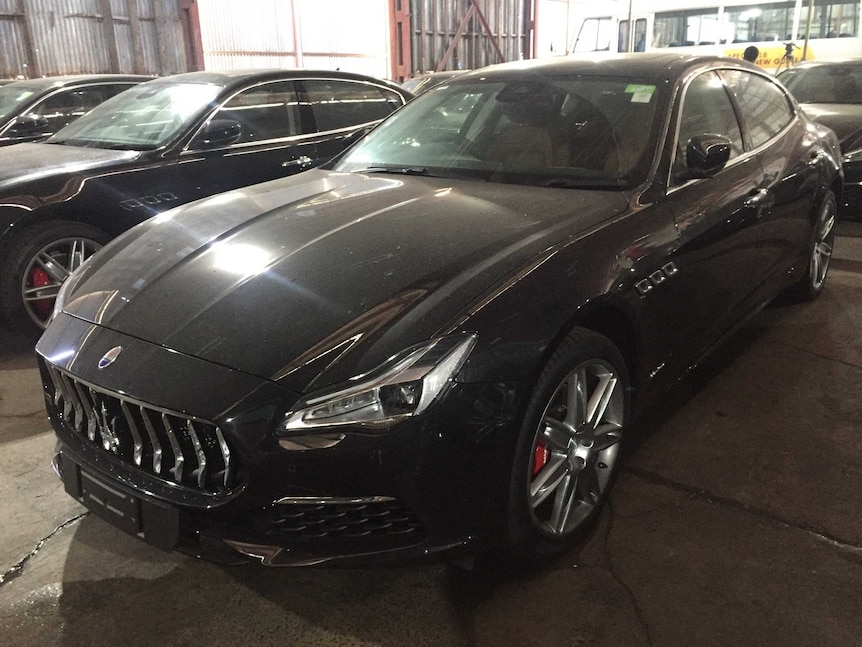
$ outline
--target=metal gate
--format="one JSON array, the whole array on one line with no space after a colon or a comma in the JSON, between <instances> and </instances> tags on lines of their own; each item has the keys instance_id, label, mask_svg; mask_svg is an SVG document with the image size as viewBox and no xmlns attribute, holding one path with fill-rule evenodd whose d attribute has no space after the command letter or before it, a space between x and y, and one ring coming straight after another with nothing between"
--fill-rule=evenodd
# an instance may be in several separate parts
<instances>
[{"instance_id":1,"label":"metal gate","mask_svg":"<svg viewBox=\"0 0 862 647\"><path fill-rule=\"evenodd\" d=\"M526 37L528 27L526 18L529 14L529 0L410 0L412 73L460 69L474 69L495 63L532 57Z\"/></svg>"}]
</instances>

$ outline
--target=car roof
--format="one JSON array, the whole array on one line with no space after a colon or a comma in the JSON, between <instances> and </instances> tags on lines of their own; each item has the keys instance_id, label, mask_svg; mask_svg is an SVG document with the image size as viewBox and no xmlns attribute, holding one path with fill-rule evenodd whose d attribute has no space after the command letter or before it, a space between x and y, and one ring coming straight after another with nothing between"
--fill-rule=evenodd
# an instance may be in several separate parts
<instances>
[{"instance_id":1,"label":"car roof","mask_svg":"<svg viewBox=\"0 0 862 647\"><path fill-rule=\"evenodd\" d=\"M76 75L44 77L34 79L14 80L6 86L24 87L36 90L47 90L78 85L86 85L103 83L126 82L142 82L152 80L153 76L139 75L113 74L98 74L94 75Z\"/></svg>"},{"instance_id":2,"label":"car roof","mask_svg":"<svg viewBox=\"0 0 862 647\"><path fill-rule=\"evenodd\" d=\"M408 94L399 86L389 81L360 74L336 70L282 69L241 69L237 70L189 72L153 79L152 83L166 82L211 84L227 88L247 85L251 83L282 79L287 80L309 78L316 78L354 80L362 82L368 82L384 85L403 94Z\"/></svg>"},{"instance_id":3,"label":"car roof","mask_svg":"<svg viewBox=\"0 0 862 647\"><path fill-rule=\"evenodd\" d=\"M551 75L581 75L586 76L615 75L625 75L672 80L680 77L693 68L713 66L724 67L733 67L755 71L760 69L751 63L731 58L680 53L642 53L612 54L604 53L533 59L496 65L469 72L455 78L452 83L484 77L505 76L521 73L537 73Z\"/></svg>"}]
</instances>

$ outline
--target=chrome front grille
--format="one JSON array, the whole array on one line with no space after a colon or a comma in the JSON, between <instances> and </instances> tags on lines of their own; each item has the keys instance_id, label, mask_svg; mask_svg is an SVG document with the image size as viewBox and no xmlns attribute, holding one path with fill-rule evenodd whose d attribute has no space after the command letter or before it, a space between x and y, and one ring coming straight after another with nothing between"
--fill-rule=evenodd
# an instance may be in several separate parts
<instances>
[{"instance_id":1,"label":"chrome front grille","mask_svg":"<svg viewBox=\"0 0 862 647\"><path fill-rule=\"evenodd\" d=\"M52 388L51 399L66 427L77 434L83 441L161 479L208 493L214 494L227 492L235 485L236 467L229 447L221 430L212 423L143 404L82 382L50 365L45 364Z\"/></svg>"}]
</instances>

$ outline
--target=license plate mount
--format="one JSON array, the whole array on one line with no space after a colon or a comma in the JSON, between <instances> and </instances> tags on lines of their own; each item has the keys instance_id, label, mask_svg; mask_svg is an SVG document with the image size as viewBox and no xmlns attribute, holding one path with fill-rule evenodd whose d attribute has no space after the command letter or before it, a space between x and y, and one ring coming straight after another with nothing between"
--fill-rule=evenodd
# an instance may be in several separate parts
<instances>
[{"instance_id":1,"label":"license plate mount","mask_svg":"<svg viewBox=\"0 0 862 647\"><path fill-rule=\"evenodd\" d=\"M161 549L170 551L177 545L179 532L179 514L177 509L165 504L136 496L125 492L123 487L107 483L64 455L62 466L63 481L66 491L88 509L107 522L125 532Z\"/></svg>"}]
</instances>

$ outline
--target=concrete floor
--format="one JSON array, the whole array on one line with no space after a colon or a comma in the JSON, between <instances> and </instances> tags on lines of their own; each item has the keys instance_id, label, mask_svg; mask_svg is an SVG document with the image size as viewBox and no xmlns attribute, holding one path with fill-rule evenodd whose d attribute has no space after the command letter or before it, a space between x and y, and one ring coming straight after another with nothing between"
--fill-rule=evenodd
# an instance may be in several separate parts
<instances>
[{"instance_id":1,"label":"concrete floor","mask_svg":"<svg viewBox=\"0 0 862 647\"><path fill-rule=\"evenodd\" d=\"M823 295L813 304L769 308L751 322L646 419L598 528L582 546L539 573L514 573L479 560L471 571L444 565L371 570L227 568L160 551L128 537L89 514L68 497L48 466L54 443L45 418L38 379L27 343L0 331L0 644L6 646L261 645L414 646L714 646L862 645L862 398L862 225L844 225L837 240L835 260Z\"/></svg>"}]
</instances>

